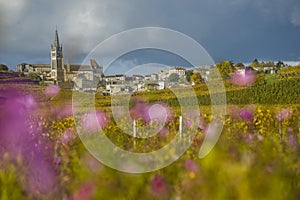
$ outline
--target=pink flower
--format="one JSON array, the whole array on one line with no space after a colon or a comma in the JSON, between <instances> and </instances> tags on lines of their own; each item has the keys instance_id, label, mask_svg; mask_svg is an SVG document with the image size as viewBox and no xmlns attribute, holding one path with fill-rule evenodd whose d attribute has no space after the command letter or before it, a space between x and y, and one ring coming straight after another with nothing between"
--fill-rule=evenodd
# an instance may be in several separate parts
<instances>
[{"instance_id":1,"label":"pink flower","mask_svg":"<svg viewBox=\"0 0 300 200\"><path fill-rule=\"evenodd\" d=\"M251 70L245 69L245 71L241 72L236 71L232 74L231 79L231 83L237 86L252 86L250 85L254 84L255 80L255 75Z\"/></svg>"},{"instance_id":2,"label":"pink flower","mask_svg":"<svg viewBox=\"0 0 300 200\"><path fill-rule=\"evenodd\" d=\"M71 142L76 139L76 135L73 130L69 129L66 129L62 135L60 139L61 142L65 144L69 144L67 143Z\"/></svg>"},{"instance_id":3,"label":"pink flower","mask_svg":"<svg viewBox=\"0 0 300 200\"><path fill-rule=\"evenodd\" d=\"M185 127L191 128L193 123L192 122L192 121L188 119L186 120L185 120L183 124L184 124Z\"/></svg>"},{"instance_id":4,"label":"pink flower","mask_svg":"<svg viewBox=\"0 0 300 200\"><path fill-rule=\"evenodd\" d=\"M169 134L169 129L166 127L164 127L160 130L159 135L163 137L167 136L168 132Z\"/></svg>"},{"instance_id":5,"label":"pink flower","mask_svg":"<svg viewBox=\"0 0 300 200\"><path fill-rule=\"evenodd\" d=\"M85 184L81 185L79 189L77 190L72 198L69 199L71 200L87 200L91 199L94 194L95 190L95 186L91 183L83 183Z\"/></svg>"},{"instance_id":6,"label":"pink flower","mask_svg":"<svg viewBox=\"0 0 300 200\"><path fill-rule=\"evenodd\" d=\"M55 159L55 163L56 165L60 165L62 161L62 158L60 156Z\"/></svg>"},{"instance_id":7,"label":"pink flower","mask_svg":"<svg viewBox=\"0 0 300 200\"><path fill-rule=\"evenodd\" d=\"M185 167L190 171L196 173L198 170L198 165L192 160L189 159L185 161Z\"/></svg>"},{"instance_id":8,"label":"pink flower","mask_svg":"<svg viewBox=\"0 0 300 200\"><path fill-rule=\"evenodd\" d=\"M264 137L261 135L257 135L257 139L260 141L262 141Z\"/></svg>"},{"instance_id":9,"label":"pink flower","mask_svg":"<svg viewBox=\"0 0 300 200\"><path fill-rule=\"evenodd\" d=\"M277 112L276 117L278 120L279 121L281 121L291 118L292 114L292 110L291 110L287 108L285 109L283 109Z\"/></svg>"},{"instance_id":10,"label":"pink flower","mask_svg":"<svg viewBox=\"0 0 300 200\"><path fill-rule=\"evenodd\" d=\"M298 143L297 138L295 135L289 135L287 139L287 141L290 147L292 147L292 148L297 146Z\"/></svg>"},{"instance_id":11,"label":"pink flower","mask_svg":"<svg viewBox=\"0 0 300 200\"><path fill-rule=\"evenodd\" d=\"M135 99L135 105L130 110L130 116L134 119L140 119L144 121L144 122L148 122L152 120L151 119L148 112L150 107L150 105L143 100L141 99Z\"/></svg>"},{"instance_id":12,"label":"pink flower","mask_svg":"<svg viewBox=\"0 0 300 200\"><path fill-rule=\"evenodd\" d=\"M157 103L152 105L148 109L148 114L151 120L151 121L155 121L164 122L169 121L172 117L172 113L170 109L166 104L161 103Z\"/></svg>"},{"instance_id":13,"label":"pink flower","mask_svg":"<svg viewBox=\"0 0 300 200\"><path fill-rule=\"evenodd\" d=\"M51 112L53 116L54 115L57 119L62 119L66 117L72 116L73 114L72 109L72 105L70 104L65 104L65 105L54 107L51 108Z\"/></svg>"},{"instance_id":14,"label":"pink flower","mask_svg":"<svg viewBox=\"0 0 300 200\"><path fill-rule=\"evenodd\" d=\"M52 97L55 96L59 93L60 89L58 85L49 85L51 86L47 86L44 91L45 95L50 96L48 97Z\"/></svg>"},{"instance_id":15,"label":"pink flower","mask_svg":"<svg viewBox=\"0 0 300 200\"><path fill-rule=\"evenodd\" d=\"M291 133L295 130L291 127L288 127L287 131L290 133Z\"/></svg>"},{"instance_id":16,"label":"pink flower","mask_svg":"<svg viewBox=\"0 0 300 200\"><path fill-rule=\"evenodd\" d=\"M254 117L253 112L252 111L247 109L244 109L239 112L239 116L243 119L249 121L253 121Z\"/></svg>"},{"instance_id":17,"label":"pink flower","mask_svg":"<svg viewBox=\"0 0 300 200\"><path fill-rule=\"evenodd\" d=\"M165 179L162 175L158 175L158 174L154 176L155 177L151 180L151 184L150 182L152 192L156 194L162 194L166 192L167 192L167 187L168 189L167 183Z\"/></svg>"},{"instance_id":18,"label":"pink flower","mask_svg":"<svg viewBox=\"0 0 300 200\"><path fill-rule=\"evenodd\" d=\"M99 128L103 129L104 128L105 128L108 123L108 119L106 117L105 113L101 111L91 111L83 116L81 120L82 127L86 130L85 131L93 133L99 131Z\"/></svg>"}]
</instances>

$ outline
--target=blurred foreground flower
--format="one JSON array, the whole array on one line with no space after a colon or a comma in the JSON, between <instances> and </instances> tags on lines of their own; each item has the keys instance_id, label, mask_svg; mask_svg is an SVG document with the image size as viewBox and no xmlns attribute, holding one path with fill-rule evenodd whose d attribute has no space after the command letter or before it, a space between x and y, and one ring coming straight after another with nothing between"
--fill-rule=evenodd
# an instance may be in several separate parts
<instances>
[{"instance_id":1,"label":"blurred foreground flower","mask_svg":"<svg viewBox=\"0 0 300 200\"><path fill-rule=\"evenodd\" d=\"M281 121L291 118L292 114L292 110L291 110L288 108L280 110L276 113L276 119L277 117L278 121Z\"/></svg>"},{"instance_id":2,"label":"blurred foreground flower","mask_svg":"<svg viewBox=\"0 0 300 200\"><path fill-rule=\"evenodd\" d=\"M46 87L44 91L45 95L50 96L48 97L52 97L55 96L59 93L60 89L58 85L50 85Z\"/></svg>"},{"instance_id":3,"label":"blurred foreground flower","mask_svg":"<svg viewBox=\"0 0 300 200\"><path fill-rule=\"evenodd\" d=\"M251 86L255 81L255 75L253 71L252 73L252 70L245 68L247 69L245 69L241 71L236 70L232 75L231 78L231 82L233 85L240 86Z\"/></svg>"},{"instance_id":4,"label":"blurred foreground flower","mask_svg":"<svg viewBox=\"0 0 300 200\"><path fill-rule=\"evenodd\" d=\"M198 171L198 165L192 160L189 159L185 161L185 166L189 171L194 172L194 173Z\"/></svg>"},{"instance_id":5,"label":"blurred foreground flower","mask_svg":"<svg viewBox=\"0 0 300 200\"><path fill-rule=\"evenodd\" d=\"M81 120L81 124L85 130L86 131L92 133L94 133L100 130L98 129L100 128L102 129L105 128L108 123L108 120L104 112L100 111L92 111L88 113L87 113L83 116Z\"/></svg>"},{"instance_id":6,"label":"blurred foreground flower","mask_svg":"<svg viewBox=\"0 0 300 200\"><path fill-rule=\"evenodd\" d=\"M165 179L162 175L158 175L158 174L154 176L154 177L151 181L151 189L153 193L158 194L162 194L167 192L168 185Z\"/></svg>"},{"instance_id":7,"label":"blurred foreground flower","mask_svg":"<svg viewBox=\"0 0 300 200\"><path fill-rule=\"evenodd\" d=\"M87 200L91 199L95 191L95 187L94 184L90 183L85 183L81 185L79 189L75 192L74 196L69 199L71 200Z\"/></svg>"},{"instance_id":8,"label":"blurred foreground flower","mask_svg":"<svg viewBox=\"0 0 300 200\"><path fill-rule=\"evenodd\" d=\"M252 111L248 109L243 109L239 112L239 116L243 119L249 121L253 121L254 117L254 115Z\"/></svg>"},{"instance_id":9,"label":"blurred foreground flower","mask_svg":"<svg viewBox=\"0 0 300 200\"><path fill-rule=\"evenodd\" d=\"M22 167L16 164L16 168L20 168L20 172L25 167L25 178L24 187L29 196L35 199L48 197L55 194L58 184L54 163L53 150L53 146L42 137L42 133L39 128L38 120L34 120L31 116L35 113L35 100L31 97L22 95L15 91L4 94L6 95L7 100L1 111L0 126L1 131L0 134L0 155L7 153L14 159L22 158Z\"/></svg>"}]
</instances>

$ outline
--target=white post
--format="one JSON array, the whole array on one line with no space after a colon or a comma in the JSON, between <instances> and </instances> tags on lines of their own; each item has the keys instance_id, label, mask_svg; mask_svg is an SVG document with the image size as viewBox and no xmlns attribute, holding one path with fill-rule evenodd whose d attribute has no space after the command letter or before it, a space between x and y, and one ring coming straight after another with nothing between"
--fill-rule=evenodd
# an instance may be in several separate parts
<instances>
[{"instance_id":1,"label":"white post","mask_svg":"<svg viewBox=\"0 0 300 200\"><path fill-rule=\"evenodd\" d=\"M136 138L136 120L134 118L133 123L133 137Z\"/></svg>"},{"instance_id":2,"label":"white post","mask_svg":"<svg viewBox=\"0 0 300 200\"><path fill-rule=\"evenodd\" d=\"M133 123L133 131L134 143L134 147L135 149L136 141L135 142L136 135L136 121L134 118Z\"/></svg>"},{"instance_id":3,"label":"white post","mask_svg":"<svg viewBox=\"0 0 300 200\"><path fill-rule=\"evenodd\" d=\"M183 120L181 115L179 118L179 127L180 139L182 139L182 124Z\"/></svg>"}]
</instances>

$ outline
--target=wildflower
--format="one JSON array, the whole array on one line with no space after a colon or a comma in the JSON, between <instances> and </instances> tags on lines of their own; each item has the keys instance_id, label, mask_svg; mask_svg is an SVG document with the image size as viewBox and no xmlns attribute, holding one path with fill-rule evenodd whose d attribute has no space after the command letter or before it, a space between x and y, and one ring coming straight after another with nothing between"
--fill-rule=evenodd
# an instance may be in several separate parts
<instances>
[{"instance_id":1,"label":"wildflower","mask_svg":"<svg viewBox=\"0 0 300 200\"><path fill-rule=\"evenodd\" d=\"M167 136L168 132L169 134L169 129L167 127L164 127L159 131L159 135L164 137Z\"/></svg>"},{"instance_id":2,"label":"wildflower","mask_svg":"<svg viewBox=\"0 0 300 200\"><path fill-rule=\"evenodd\" d=\"M291 127L288 127L287 131L290 133L291 133L295 130Z\"/></svg>"},{"instance_id":3,"label":"wildflower","mask_svg":"<svg viewBox=\"0 0 300 200\"><path fill-rule=\"evenodd\" d=\"M55 96L59 93L60 89L58 85L49 85L51 86L47 86L44 91L45 95L50 96L48 97L52 97Z\"/></svg>"},{"instance_id":4,"label":"wildflower","mask_svg":"<svg viewBox=\"0 0 300 200\"><path fill-rule=\"evenodd\" d=\"M73 130L71 129L66 129L63 133L60 139L61 142L65 144L66 144L74 140L75 138L76 140L76 136Z\"/></svg>"},{"instance_id":5,"label":"wildflower","mask_svg":"<svg viewBox=\"0 0 300 200\"><path fill-rule=\"evenodd\" d=\"M55 159L55 163L56 165L60 165L62 161L62 158L60 156Z\"/></svg>"},{"instance_id":6,"label":"wildflower","mask_svg":"<svg viewBox=\"0 0 300 200\"><path fill-rule=\"evenodd\" d=\"M87 200L91 199L95 191L95 186L91 183L85 183L81 185L80 188L76 191L74 195L71 199L72 200Z\"/></svg>"},{"instance_id":7,"label":"wildflower","mask_svg":"<svg viewBox=\"0 0 300 200\"><path fill-rule=\"evenodd\" d=\"M248 86L252 85L255 81L255 74L250 70L244 69L246 70L242 73L238 73L240 72L236 71L232 74L231 79L232 84L236 85L237 86Z\"/></svg>"},{"instance_id":8,"label":"wildflower","mask_svg":"<svg viewBox=\"0 0 300 200\"><path fill-rule=\"evenodd\" d=\"M81 120L81 123L83 127L86 131L91 132L93 133L98 131L100 127L101 129L105 128L108 123L108 119L106 117L104 112L100 111L91 111L83 116Z\"/></svg>"},{"instance_id":9,"label":"wildflower","mask_svg":"<svg viewBox=\"0 0 300 200\"><path fill-rule=\"evenodd\" d=\"M155 175L153 179L151 181L151 188L152 192L154 192L156 194L162 194L166 192L167 192L167 183L165 179L162 175L157 175L159 174Z\"/></svg>"},{"instance_id":10,"label":"wildflower","mask_svg":"<svg viewBox=\"0 0 300 200\"><path fill-rule=\"evenodd\" d=\"M286 108L287 109L283 109L279 111L276 113L276 118L279 120L277 121L281 121L291 118L292 114L292 111L290 109Z\"/></svg>"},{"instance_id":11,"label":"wildflower","mask_svg":"<svg viewBox=\"0 0 300 200\"><path fill-rule=\"evenodd\" d=\"M193 172L191 172L190 171L189 176L190 179L194 179L196 176L197 175Z\"/></svg>"},{"instance_id":12,"label":"wildflower","mask_svg":"<svg viewBox=\"0 0 300 200\"><path fill-rule=\"evenodd\" d=\"M298 143L297 138L295 135L289 135L287 139L287 141L290 147L296 147Z\"/></svg>"},{"instance_id":13,"label":"wildflower","mask_svg":"<svg viewBox=\"0 0 300 200\"><path fill-rule=\"evenodd\" d=\"M188 119L184 121L184 126L188 127L188 128L192 127L192 121Z\"/></svg>"},{"instance_id":14,"label":"wildflower","mask_svg":"<svg viewBox=\"0 0 300 200\"><path fill-rule=\"evenodd\" d=\"M262 141L264 137L262 135L258 134L257 137L258 140L261 141Z\"/></svg>"},{"instance_id":15,"label":"wildflower","mask_svg":"<svg viewBox=\"0 0 300 200\"><path fill-rule=\"evenodd\" d=\"M254 117L253 112L252 111L247 109L244 109L239 112L239 116L243 119L249 121L253 121Z\"/></svg>"},{"instance_id":16,"label":"wildflower","mask_svg":"<svg viewBox=\"0 0 300 200\"><path fill-rule=\"evenodd\" d=\"M148 112L149 112L150 105L144 101L140 99L136 99L135 102L135 106L130 109L130 116L134 119L141 119L145 122L147 122L151 121L151 119Z\"/></svg>"},{"instance_id":17,"label":"wildflower","mask_svg":"<svg viewBox=\"0 0 300 200\"><path fill-rule=\"evenodd\" d=\"M148 114L152 122L153 121L158 121L165 122L170 120L172 115L171 112L171 111L167 105L161 103L157 103L152 105L148 109Z\"/></svg>"},{"instance_id":18,"label":"wildflower","mask_svg":"<svg viewBox=\"0 0 300 200\"><path fill-rule=\"evenodd\" d=\"M185 166L189 171L194 172L194 173L198 171L198 165L192 160L189 159L185 161Z\"/></svg>"}]
</instances>

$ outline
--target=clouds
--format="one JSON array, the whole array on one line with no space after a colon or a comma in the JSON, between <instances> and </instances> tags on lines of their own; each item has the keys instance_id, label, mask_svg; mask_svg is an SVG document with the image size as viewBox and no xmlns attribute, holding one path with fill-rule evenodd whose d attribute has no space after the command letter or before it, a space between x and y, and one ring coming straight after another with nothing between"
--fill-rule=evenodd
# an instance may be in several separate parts
<instances>
[{"instance_id":1,"label":"clouds","mask_svg":"<svg viewBox=\"0 0 300 200\"><path fill-rule=\"evenodd\" d=\"M294 26L299 26L300 28L300 3L298 3L293 9L291 13L291 19L290 19L292 24L296 25Z\"/></svg>"},{"instance_id":2,"label":"clouds","mask_svg":"<svg viewBox=\"0 0 300 200\"><path fill-rule=\"evenodd\" d=\"M58 1L18 0L10 1L0 0L0 61L12 66L24 61L29 62L36 60L49 60L49 49L54 37L54 32L56 25L59 31L59 35L64 48L65 59L73 62L80 62L87 53L100 42L112 35L128 29L147 26L157 26L169 28L182 32L194 38L207 49L215 60L229 59L245 61L257 57L275 59L293 60L299 57L300 48L298 36L300 32L300 5L297 0L263 0L259 1L243 0L195 0L184 2L178 0L166 1L154 0L150 1L142 0L117 1L103 0L91 0L87 1L73 0ZM267 46L277 42L287 50L278 49L272 53ZM259 51L254 44L259 44Z\"/></svg>"}]
</instances>

